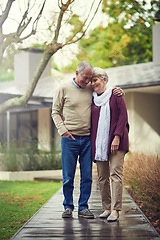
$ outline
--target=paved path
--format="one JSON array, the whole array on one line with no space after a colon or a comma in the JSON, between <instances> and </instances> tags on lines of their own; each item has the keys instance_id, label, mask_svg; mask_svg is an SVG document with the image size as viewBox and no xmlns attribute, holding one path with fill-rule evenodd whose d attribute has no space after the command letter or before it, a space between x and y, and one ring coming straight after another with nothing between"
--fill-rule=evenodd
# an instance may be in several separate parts
<instances>
[{"instance_id":1,"label":"paved path","mask_svg":"<svg viewBox=\"0 0 160 240\"><path fill-rule=\"evenodd\" d=\"M140 210L126 190L124 188L123 197L123 208L120 213L120 217L118 222L109 223L105 220L98 219L98 215L103 212L102 211L100 195L96 178L93 182L92 193L89 203L90 210L95 214L95 219L86 219L78 218L77 213L77 205L79 193L79 178L76 178L76 181L74 193L75 210L73 213L73 219L62 219L61 215L63 210L62 203L63 199L62 188L53 196L49 200L13 237L12 240L21 240L19 239L28 240L85 240L83 239L92 240L156 240L160 240L160 237L156 231L151 225L148 220Z\"/></svg>"}]
</instances>

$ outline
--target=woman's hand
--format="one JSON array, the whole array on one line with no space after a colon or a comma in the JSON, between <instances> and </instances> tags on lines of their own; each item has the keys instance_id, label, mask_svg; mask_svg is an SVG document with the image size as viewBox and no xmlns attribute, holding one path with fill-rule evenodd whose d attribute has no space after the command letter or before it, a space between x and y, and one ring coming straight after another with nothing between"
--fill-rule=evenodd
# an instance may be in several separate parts
<instances>
[{"instance_id":1,"label":"woman's hand","mask_svg":"<svg viewBox=\"0 0 160 240\"><path fill-rule=\"evenodd\" d=\"M111 147L111 154L116 154L118 150L120 141L120 136L116 135L115 136L112 142Z\"/></svg>"}]
</instances>

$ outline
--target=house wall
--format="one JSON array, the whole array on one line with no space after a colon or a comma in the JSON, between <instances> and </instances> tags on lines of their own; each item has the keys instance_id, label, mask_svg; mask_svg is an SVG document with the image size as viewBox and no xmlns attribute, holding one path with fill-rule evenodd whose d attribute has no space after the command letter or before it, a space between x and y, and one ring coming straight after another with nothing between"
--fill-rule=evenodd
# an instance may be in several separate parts
<instances>
[{"instance_id":1,"label":"house wall","mask_svg":"<svg viewBox=\"0 0 160 240\"><path fill-rule=\"evenodd\" d=\"M14 78L16 82L17 87L19 87L22 85L27 85L31 80L37 68L37 67L41 60L43 54L30 52L24 52L26 53L16 54L14 57ZM51 62L50 60L42 74L41 78L48 77L51 73Z\"/></svg>"},{"instance_id":2,"label":"house wall","mask_svg":"<svg viewBox=\"0 0 160 240\"><path fill-rule=\"evenodd\" d=\"M160 23L153 25L152 31L153 39L152 49L153 47L152 51L153 49L153 60L154 64L158 65L156 64L160 65L160 46L159 42L160 34Z\"/></svg>"},{"instance_id":3,"label":"house wall","mask_svg":"<svg viewBox=\"0 0 160 240\"><path fill-rule=\"evenodd\" d=\"M53 122L54 134L53 145L55 150L58 151L62 150L61 149L61 137L58 133L58 131Z\"/></svg>"},{"instance_id":4,"label":"house wall","mask_svg":"<svg viewBox=\"0 0 160 240\"><path fill-rule=\"evenodd\" d=\"M51 151L51 110L50 108L47 108L43 109L39 109L38 112L38 149L44 151Z\"/></svg>"},{"instance_id":5,"label":"house wall","mask_svg":"<svg viewBox=\"0 0 160 240\"><path fill-rule=\"evenodd\" d=\"M160 113L159 108L160 96L157 94L142 93L130 92L132 93L127 93L125 97L128 111L128 115L130 126L130 131L129 135L130 143L130 150L136 152L141 152L147 154L156 154L160 153Z\"/></svg>"}]
</instances>

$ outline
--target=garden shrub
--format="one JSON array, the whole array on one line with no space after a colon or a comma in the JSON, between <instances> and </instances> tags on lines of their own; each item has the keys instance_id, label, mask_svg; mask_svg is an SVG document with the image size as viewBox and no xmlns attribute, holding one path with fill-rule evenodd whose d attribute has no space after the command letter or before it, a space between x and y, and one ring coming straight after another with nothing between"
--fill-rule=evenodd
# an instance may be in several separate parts
<instances>
[{"instance_id":1,"label":"garden shrub","mask_svg":"<svg viewBox=\"0 0 160 240\"><path fill-rule=\"evenodd\" d=\"M128 154L124 163L124 184L129 188L133 190L142 200L144 205L149 209L155 213L160 220L160 157L158 156L147 155L143 154L134 153L132 154Z\"/></svg>"},{"instance_id":2,"label":"garden shrub","mask_svg":"<svg viewBox=\"0 0 160 240\"><path fill-rule=\"evenodd\" d=\"M14 142L10 144L9 149L6 144L0 146L0 157L1 165L3 165L4 170L9 171L24 171L45 170L53 170L60 169L62 168L61 163L61 155L60 151L55 151L57 150L53 148L51 152L42 152L38 151L37 147L37 143L32 142L32 144L28 144L21 146L16 146L18 145Z\"/></svg>"}]
</instances>

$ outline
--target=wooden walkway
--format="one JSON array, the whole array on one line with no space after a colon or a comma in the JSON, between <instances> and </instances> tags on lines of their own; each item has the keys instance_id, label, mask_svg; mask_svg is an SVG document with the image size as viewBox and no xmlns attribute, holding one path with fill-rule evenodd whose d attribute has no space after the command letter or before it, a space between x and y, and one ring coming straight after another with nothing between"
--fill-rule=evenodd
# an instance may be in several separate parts
<instances>
[{"instance_id":1,"label":"wooden walkway","mask_svg":"<svg viewBox=\"0 0 160 240\"><path fill-rule=\"evenodd\" d=\"M62 219L63 206L62 205L63 199L62 188L53 196L49 200L12 238L14 240L53 240L85 240L83 239L92 240L156 240L160 240L160 236L156 231L151 225L148 220L135 203L131 197L125 189L123 193L123 208L120 213L120 217L118 222L107 223L107 220L102 220L98 218L99 214L102 213L102 209L100 195L97 180L98 179L94 178L91 197L89 203L89 208L95 215L95 219L86 219L78 218L78 212L77 214L78 207L77 205L79 193L79 177L76 177L76 181L75 185L74 196L75 209L73 213L73 218L69 219Z\"/></svg>"}]
</instances>

